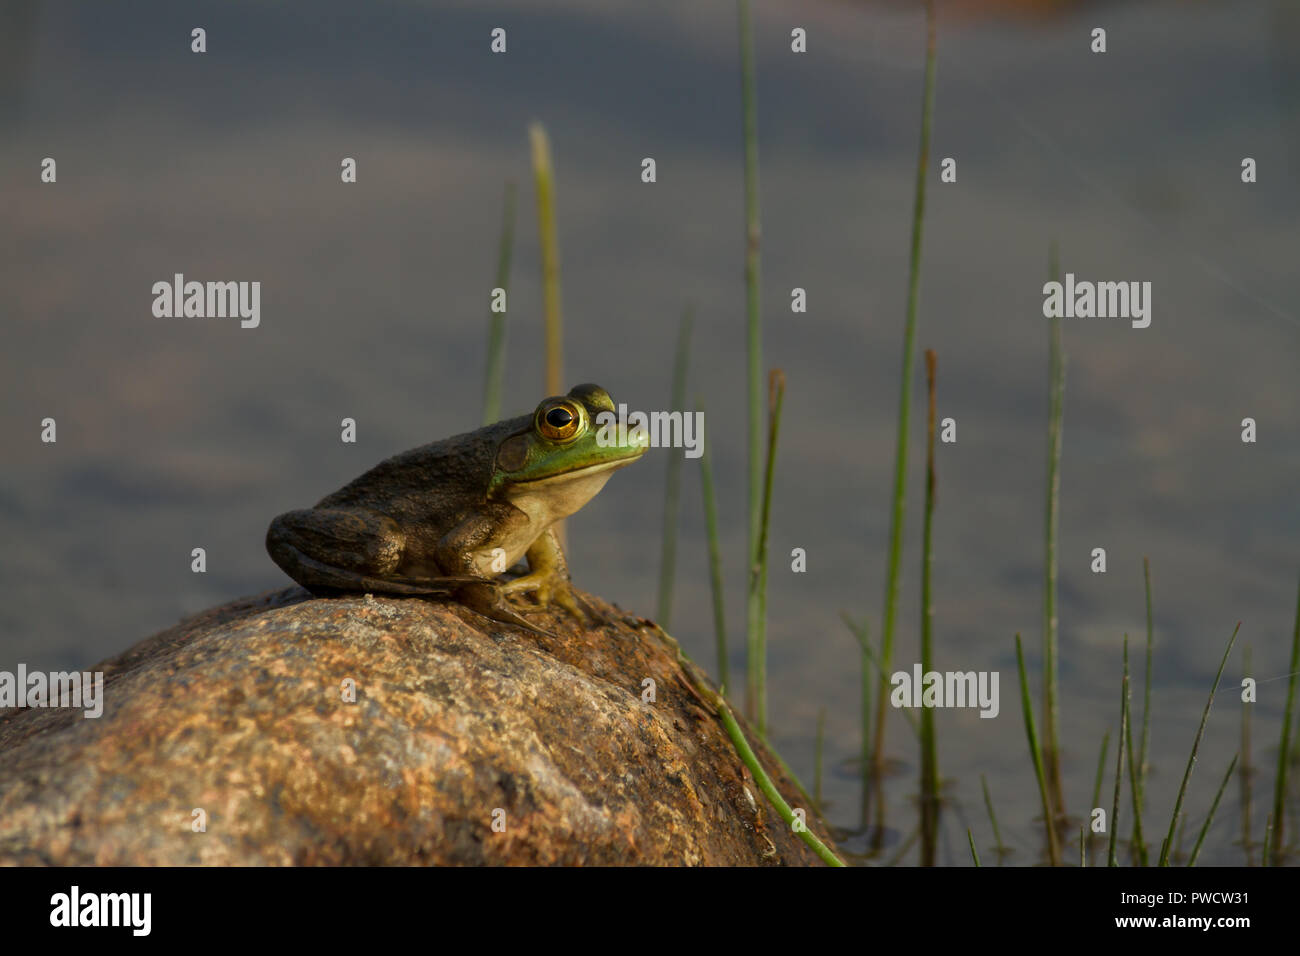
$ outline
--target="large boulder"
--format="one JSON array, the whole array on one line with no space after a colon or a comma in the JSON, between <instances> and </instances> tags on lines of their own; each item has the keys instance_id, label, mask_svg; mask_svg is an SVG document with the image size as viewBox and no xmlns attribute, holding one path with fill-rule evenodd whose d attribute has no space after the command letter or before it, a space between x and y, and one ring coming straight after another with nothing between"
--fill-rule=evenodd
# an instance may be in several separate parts
<instances>
[{"instance_id":1,"label":"large boulder","mask_svg":"<svg viewBox=\"0 0 1300 956\"><path fill-rule=\"evenodd\" d=\"M531 616L552 638L488 620L453 603L360 596L321 600L295 587L231 603L190 618L92 669L105 672L104 713L96 720L70 709L0 710L0 862L22 864L166 865L355 864L811 864L819 861L766 802L711 708L697 695L674 646L655 626L584 594L600 621L585 627L564 614L536 613ZM791 806L808 808L809 825L828 843L824 827L749 728L745 729L765 767Z\"/></svg>"}]
</instances>

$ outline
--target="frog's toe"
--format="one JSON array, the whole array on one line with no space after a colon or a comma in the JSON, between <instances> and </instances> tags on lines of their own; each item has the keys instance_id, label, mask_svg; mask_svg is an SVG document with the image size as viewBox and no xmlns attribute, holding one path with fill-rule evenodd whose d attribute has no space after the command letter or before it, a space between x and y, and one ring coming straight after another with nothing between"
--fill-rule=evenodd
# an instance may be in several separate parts
<instances>
[{"instance_id":1,"label":"frog's toe","mask_svg":"<svg viewBox=\"0 0 1300 956\"><path fill-rule=\"evenodd\" d=\"M549 582L540 576L531 574L527 574L505 582L499 585L499 590L502 594L511 595L532 592L537 592L539 596L543 593L549 593Z\"/></svg>"},{"instance_id":2,"label":"frog's toe","mask_svg":"<svg viewBox=\"0 0 1300 956\"><path fill-rule=\"evenodd\" d=\"M555 634L537 627L512 609L505 599L504 588L484 582L477 582L460 590L458 597L461 602L475 611L493 620L513 625L549 638L556 638Z\"/></svg>"},{"instance_id":3,"label":"frog's toe","mask_svg":"<svg viewBox=\"0 0 1300 956\"><path fill-rule=\"evenodd\" d=\"M551 576L529 574L501 585L502 592L507 595L526 593L533 593L538 606L543 608L558 606L580 621L589 621L595 616L577 596L568 581Z\"/></svg>"},{"instance_id":4,"label":"frog's toe","mask_svg":"<svg viewBox=\"0 0 1300 956\"><path fill-rule=\"evenodd\" d=\"M557 602L562 604L562 600L559 596L564 589L564 582L550 575L530 573L499 585L501 592L508 596L529 593L533 594L537 604L544 607Z\"/></svg>"},{"instance_id":5,"label":"frog's toe","mask_svg":"<svg viewBox=\"0 0 1300 956\"><path fill-rule=\"evenodd\" d=\"M563 609L576 620L584 624L601 621L602 617L582 599L568 581L562 581L555 584L550 587L543 605L557 606Z\"/></svg>"},{"instance_id":6,"label":"frog's toe","mask_svg":"<svg viewBox=\"0 0 1300 956\"><path fill-rule=\"evenodd\" d=\"M573 589L567 583L552 590L549 603L559 605L575 618L581 621L590 620L589 609L577 597Z\"/></svg>"}]
</instances>

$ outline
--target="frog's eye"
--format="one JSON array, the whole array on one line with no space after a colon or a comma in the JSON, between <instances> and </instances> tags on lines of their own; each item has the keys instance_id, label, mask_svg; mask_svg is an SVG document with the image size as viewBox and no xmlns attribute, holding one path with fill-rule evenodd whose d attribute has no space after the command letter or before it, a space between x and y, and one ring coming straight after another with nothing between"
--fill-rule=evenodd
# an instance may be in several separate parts
<instances>
[{"instance_id":1,"label":"frog's eye","mask_svg":"<svg viewBox=\"0 0 1300 956\"><path fill-rule=\"evenodd\" d=\"M563 442L575 438L582 426L582 410L576 403L566 400L558 400L544 404L539 408L536 418L536 425L542 436L551 441Z\"/></svg>"}]
</instances>

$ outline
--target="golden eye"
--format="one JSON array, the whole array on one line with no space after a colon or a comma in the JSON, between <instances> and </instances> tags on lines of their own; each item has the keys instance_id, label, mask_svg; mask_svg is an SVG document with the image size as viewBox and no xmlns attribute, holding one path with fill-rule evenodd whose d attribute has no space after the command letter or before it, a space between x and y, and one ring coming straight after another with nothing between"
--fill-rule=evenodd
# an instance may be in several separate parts
<instances>
[{"instance_id":1,"label":"golden eye","mask_svg":"<svg viewBox=\"0 0 1300 956\"><path fill-rule=\"evenodd\" d=\"M558 400L553 403L548 403L539 408L536 418L536 425L542 436L551 441L564 442L573 439L578 433L582 423L581 409L573 402L565 400Z\"/></svg>"}]
</instances>

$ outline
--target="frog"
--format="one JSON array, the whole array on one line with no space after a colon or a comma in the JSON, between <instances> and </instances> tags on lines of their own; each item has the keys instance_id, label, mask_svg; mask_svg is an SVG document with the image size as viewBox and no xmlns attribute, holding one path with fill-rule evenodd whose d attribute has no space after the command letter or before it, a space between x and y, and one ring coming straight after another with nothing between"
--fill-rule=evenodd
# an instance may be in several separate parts
<instances>
[{"instance_id":1,"label":"frog","mask_svg":"<svg viewBox=\"0 0 1300 956\"><path fill-rule=\"evenodd\" d=\"M604 486L613 473L641 458L649 444L644 430L606 427L618 413L607 390L589 382L540 402L533 412L415 448L387 459L309 508L284 512L270 521L265 544L271 559L298 584L320 597L362 593L454 600L491 619L553 637L511 606L530 593L538 608L559 607L582 620L591 612L575 595L556 525L585 506ZM529 572L506 581L498 577L523 558Z\"/></svg>"}]
</instances>

